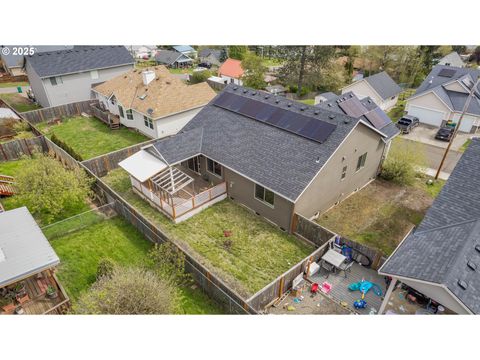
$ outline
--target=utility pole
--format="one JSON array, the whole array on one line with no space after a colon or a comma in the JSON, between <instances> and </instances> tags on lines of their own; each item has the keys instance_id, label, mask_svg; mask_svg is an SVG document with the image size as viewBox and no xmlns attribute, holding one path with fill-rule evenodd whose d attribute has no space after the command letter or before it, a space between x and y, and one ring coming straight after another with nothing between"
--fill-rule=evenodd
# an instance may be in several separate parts
<instances>
[{"instance_id":1,"label":"utility pole","mask_svg":"<svg viewBox=\"0 0 480 360\"><path fill-rule=\"evenodd\" d=\"M454 132L449 142L437 171L435 176L435 180L439 179L438 178L445 161L451 146L454 140L462 121L465 114L469 106L472 99L475 95L475 92L477 88L480 83L480 76L476 81L475 83L472 87L464 105L461 115L454 130Z\"/></svg>"}]
</instances>

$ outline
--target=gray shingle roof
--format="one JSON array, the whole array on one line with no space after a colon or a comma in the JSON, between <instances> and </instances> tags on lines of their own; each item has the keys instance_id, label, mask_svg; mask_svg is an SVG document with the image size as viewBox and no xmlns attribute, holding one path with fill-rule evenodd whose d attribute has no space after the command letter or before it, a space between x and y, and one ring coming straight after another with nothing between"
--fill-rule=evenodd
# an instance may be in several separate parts
<instances>
[{"instance_id":1,"label":"gray shingle roof","mask_svg":"<svg viewBox=\"0 0 480 360\"><path fill-rule=\"evenodd\" d=\"M157 62L168 66L173 64L177 61L184 59L186 60L190 58L181 53L176 51L166 50L160 50L155 54L155 59Z\"/></svg>"},{"instance_id":2,"label":"gray shingle roof","mask_svg":"<svg viewBox=\"0 0 480 360\"><path fill-rule=\"evenodd\" d=\"M98 69L113 67L130 64L134 64L134 60L128 50L123 46L85 46L75 46L71 49L45 52L39 53L26 57L26 61L31 64L38 76L42 77L48 77L74 73Z\"/></svg>"},{"instance_id":3,"label":"gray shingle roof","mask_svg":"<svg viewBox=\"0 0 480 360\"><path fill-rule=\"evenodd\" d=\"M384 100L394 96L398 95L402 90L388 74L384 71L365 78L363 80L367 81L370 86L374 88L374 89L380 96Z\"/></svg>"},{"instance_id":4,"label":"gray shingle roof","mask_svg":"<svg viewBox=\"0 0 480 360\"><path fill-rule=\"evenodd\" d=\"M480 139L474 139L458 163L441 192L434 202L416 231L408 236L379 270L383 273L417 279L445 285L453 293L471 310L475 313L480 313L480 276L478 272L470 269L467 265L468 260L475 263L480 271L480 252L475 250L475 245L480 243L480 179L478 175L480 171ZM468 285L466 291L457 284L459 280L465 281Z\"/></svg>"},{"instance_id":5,"label":"gray shingle roof","mask_svg":"<svg viewBox=\"0 0 480 360\"><path fill-rule=\"evenodd\" d=\"M220 61L220 60L222 56L222 50L206 48L202 49L198 54L198 55L200 58L207 57L211 55Z\"/></svg>"},{"instance_id":6,"label":"gray shingle roof","mask_svg":"<svg viewBox=\"0 0 480 360\"><path fill-rule=\"evenodd\" d=\"M28 276L33 275L45 269L59 264L59 259L55 252L42 232L26 207L22 207L16 209L0 213L0 288L8 284L15 282Z\"/></svg>"},{"instance_id":7,"label":"gray shingle roof","mask_svg":"<svg viewBox=\"0 0 480 360\"><path fill-rule=\"evenodd\" d=\"M0 56L5 64L10 68L15 67L23 67L24 63L24 55L14 55L12 49L13 47L22 48L34 48L34 52L37 53L51 51L62 50L67 49L71 49L74 47L72 46L50 45L44 46L20 45L16 45L8 46L2 45L0 48L7 47L10 49L10 53L8 55L4 55L1 51Z\"/></svg>"},{"instance_id":8,"label":"gray shingle roof","mask_svg":"<svg viewBox=\"0 0 480 360\"><path fill-rule=\"evenodd\" d=\"M170 138L157 141L154 146L170 161L184 160L186 154L196 155L198 140L201 138L201 153L206 156L268 188L294 202L359 120L345 115L291 101L284 98L271 96L267 99L261 95L267 93L250 91L243 93L244 88L230 85L223 90L247 97L304 115L313 117L338 125L325 142L321 144L249 118L213 105L214 100L197 114L182 130L182 132ZM192 137L192 146L183 145L187 135ZM180 155L176 155L177 147L177 138L179 138ZM200 138L199 129L204 129ZM292 107L286 107L287 103L291 103ZM276 99L280 100L278 104L274 103ZM333 119L328 118L333 115ZM299 110L303 107L304 111ZM317 111L318 115L313 114Z\"/></svg>"}]
</instances>

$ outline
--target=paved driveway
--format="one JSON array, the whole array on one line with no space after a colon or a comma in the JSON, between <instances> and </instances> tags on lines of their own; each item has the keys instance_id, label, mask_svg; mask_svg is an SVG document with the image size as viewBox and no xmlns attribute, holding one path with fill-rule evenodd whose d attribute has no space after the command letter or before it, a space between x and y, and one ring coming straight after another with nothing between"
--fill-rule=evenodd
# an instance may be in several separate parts
<instances>
[{"instance_id":1,"label":"paved driveway","mask_svg":"<svg viewBox=\"0 0 480 360\"><path fill-rule=\"evenodd\" d=\"M420 142L429 145L441 148L446 148L449 143L442 141L434 139L439 128L426 126L421 124L407 135L401 135L401 138ZM452 144L451 149L458 151L461 147L467 140L473 136L478 136L474 134L458 132Z\"/></svg>"}]
</instances>

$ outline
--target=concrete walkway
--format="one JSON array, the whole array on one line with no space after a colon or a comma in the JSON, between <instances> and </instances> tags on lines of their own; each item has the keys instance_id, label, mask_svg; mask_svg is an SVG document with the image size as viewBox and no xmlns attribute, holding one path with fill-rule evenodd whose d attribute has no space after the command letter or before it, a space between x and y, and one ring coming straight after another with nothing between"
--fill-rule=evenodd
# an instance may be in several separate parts
<instances>
[{"instance_id":1,"label":"concrete walkway","mask_svg":"<svg viewBox=\"0 0 480 360\"><path fill-rule=\"evenodd\" d=\"M0 86L0 94L18 93L18 91L17 87L9 87L1 88ZM26 97L27 97L26 92L29 87L30 86L22 86L22 93L19 93L19 95Z\"/></svg>"}]
</instances>

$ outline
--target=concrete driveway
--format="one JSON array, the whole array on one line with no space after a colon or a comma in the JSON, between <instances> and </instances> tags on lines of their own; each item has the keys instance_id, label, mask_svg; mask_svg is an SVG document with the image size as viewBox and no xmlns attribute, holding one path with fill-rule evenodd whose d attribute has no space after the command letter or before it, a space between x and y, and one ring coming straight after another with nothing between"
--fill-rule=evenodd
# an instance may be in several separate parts
<instances>
[{"instance_id":1,"label":"concrete driveway","mask_svg":"<svg viewBox=\"0 0 480 360\"><path fill-rule=\"evenodd\" d=\"M412 130L409 134L401 135L401 138L420 142L424 144L441 148L446 148L449 142L441 141L434 138L438 130L438 127L431 127L422 124ZM457 151L461 148L464 143L469 139L478 136L474 134L458 132L452 144L451 149Z\"/></svg>"}]
</instances>

